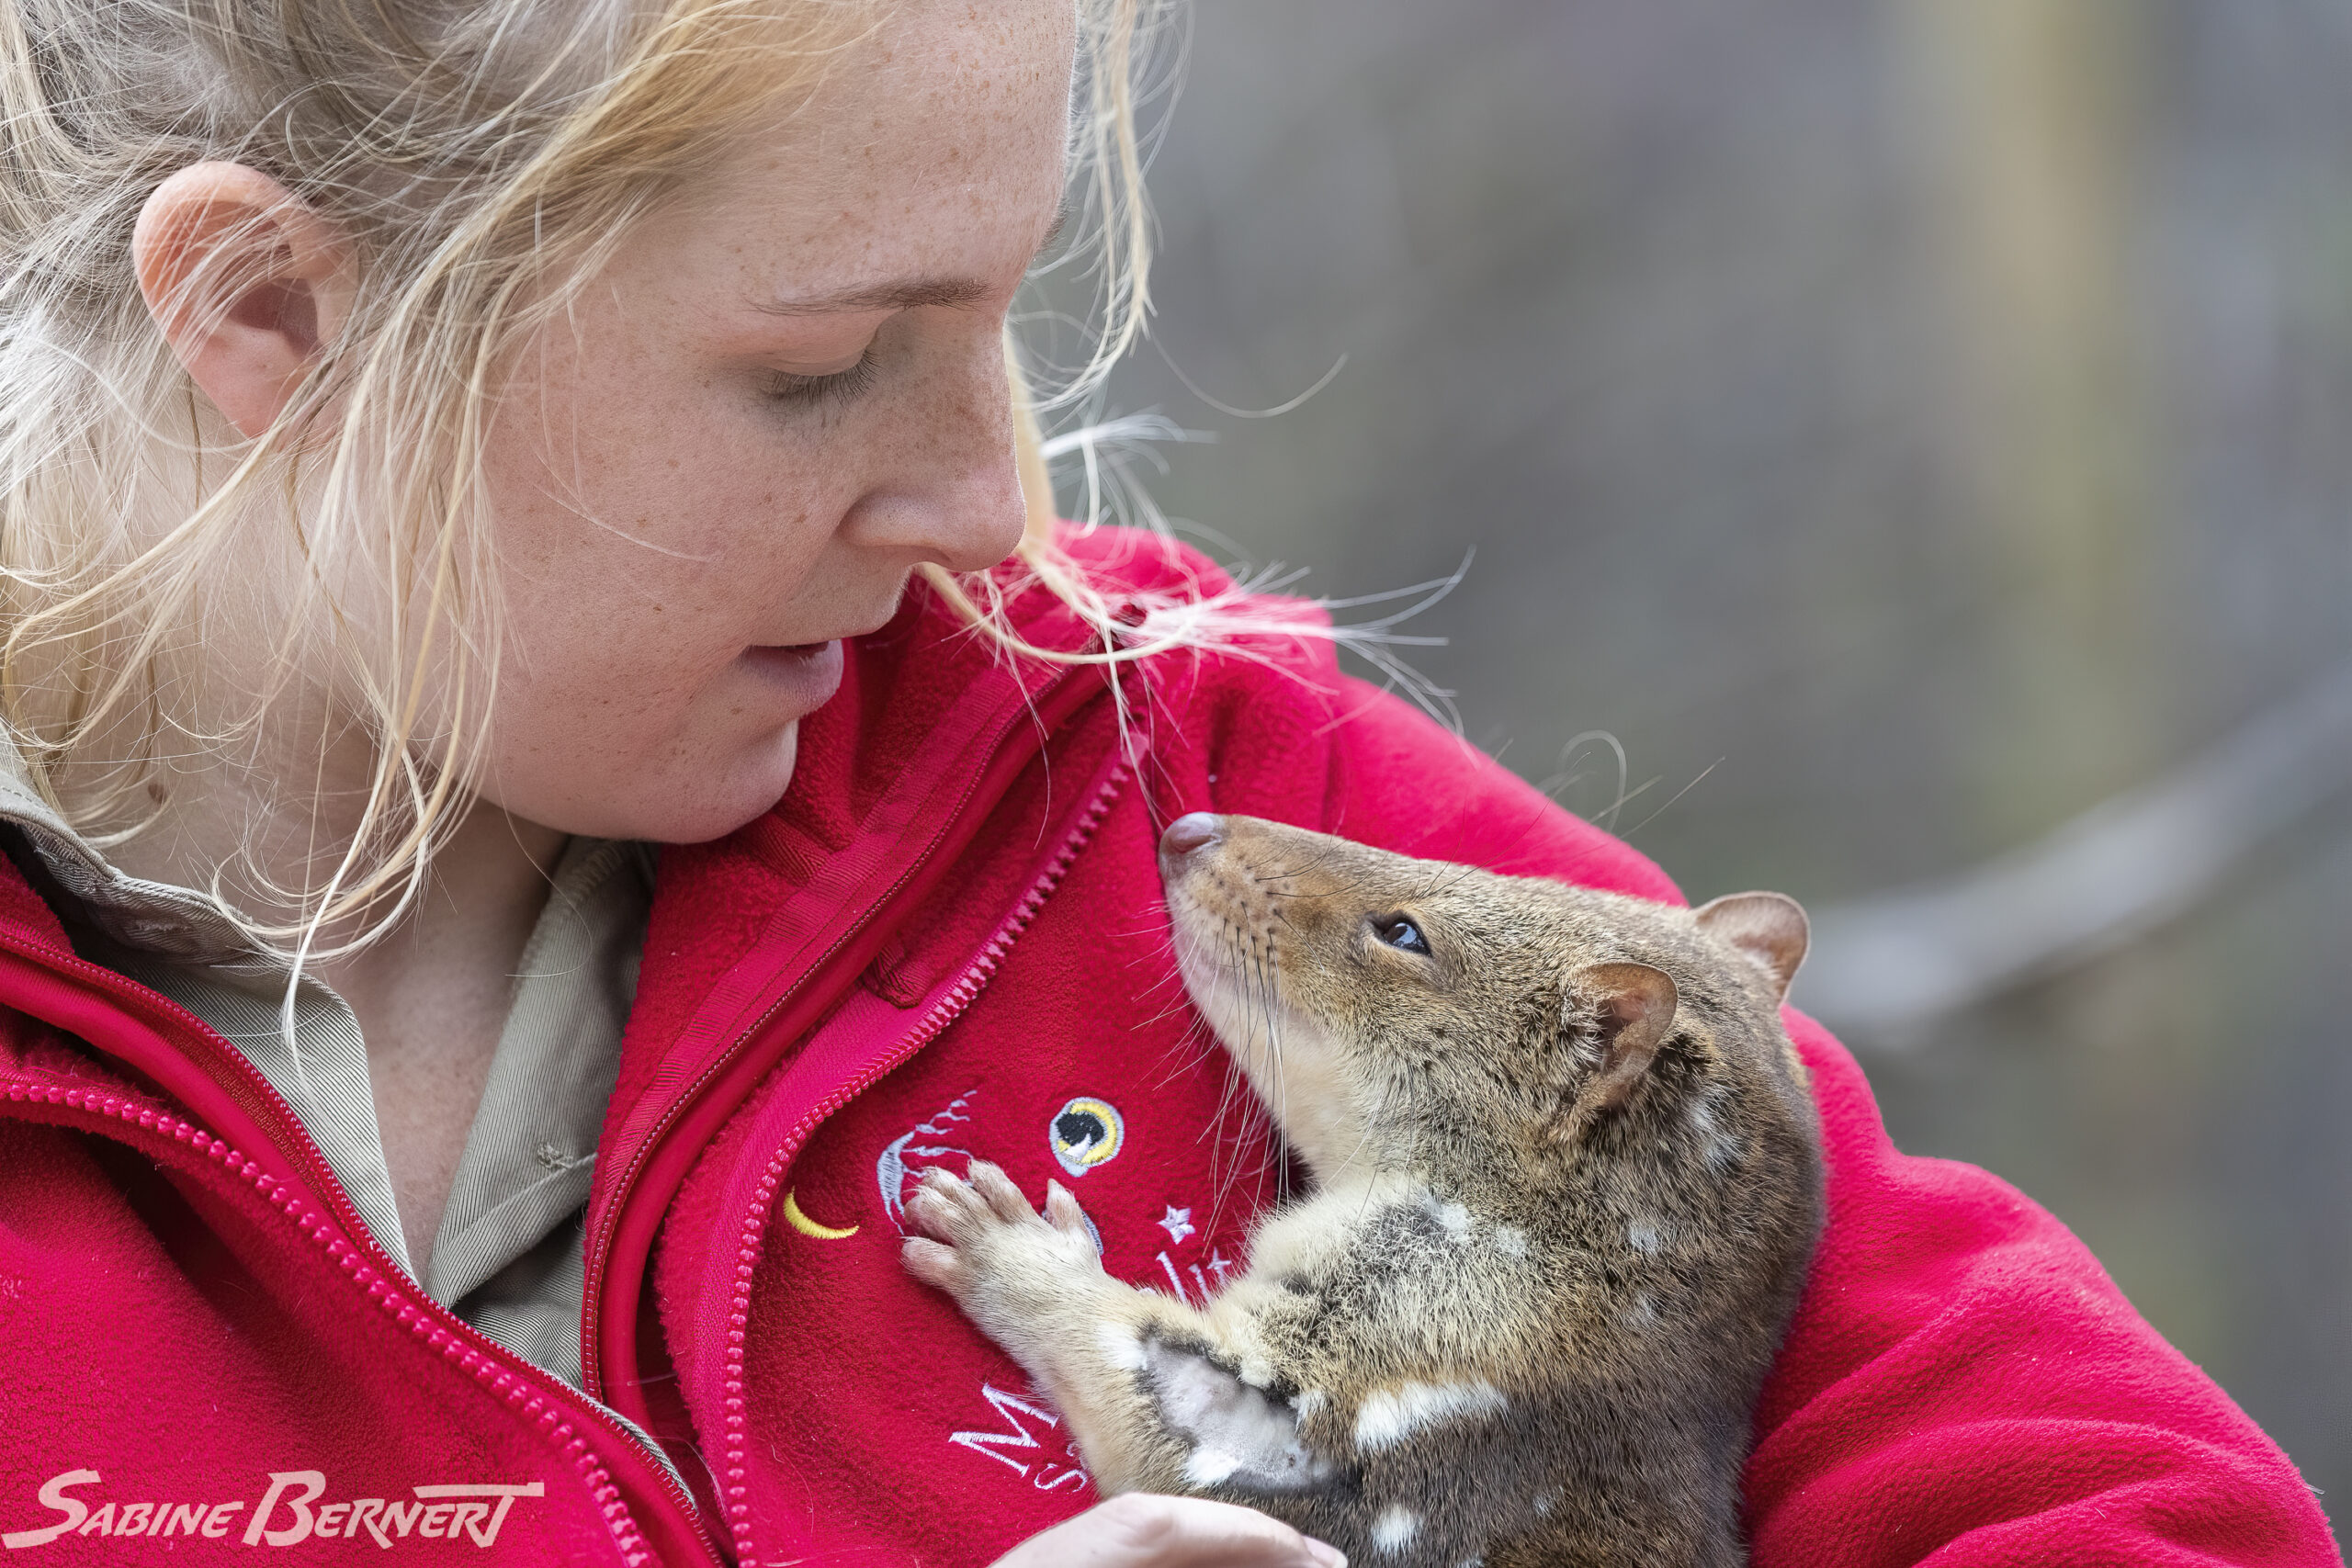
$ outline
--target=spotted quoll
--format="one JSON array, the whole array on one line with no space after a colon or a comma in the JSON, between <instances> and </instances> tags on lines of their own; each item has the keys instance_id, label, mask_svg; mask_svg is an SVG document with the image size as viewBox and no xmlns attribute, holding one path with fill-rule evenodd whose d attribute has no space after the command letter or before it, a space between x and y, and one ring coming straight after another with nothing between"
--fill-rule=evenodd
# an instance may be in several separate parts
<instances>
[{"instance_id":1,"label":"spotted quoll","mask_svg":"<svg viewBox=\"0 0 2352 1568\"><path fill-rule=\"evenodd\" d=\"M1312 1178L1312 1192L1274 1210L1254 1231L1250 1267L1200 1308L1109 1278L1075 1199L1049 1183L1041 1214L995 1166L928 1172L910 1204L905 1266L954 1298L1058 1404L1101 1489L1185 1492L1260 1507L1340 1548L1359 1568L1740 1564L1739 1477L1759 1387L1793 1308L1822 1219L1815 1113L1778 1007L1807 945L1804 913L1779 894L1736 894L1693 911L1389 853L1252 818L1193 814L1168 828L1159 850L1176 953L1190 995Z\"/></svg>"}]
</instances>

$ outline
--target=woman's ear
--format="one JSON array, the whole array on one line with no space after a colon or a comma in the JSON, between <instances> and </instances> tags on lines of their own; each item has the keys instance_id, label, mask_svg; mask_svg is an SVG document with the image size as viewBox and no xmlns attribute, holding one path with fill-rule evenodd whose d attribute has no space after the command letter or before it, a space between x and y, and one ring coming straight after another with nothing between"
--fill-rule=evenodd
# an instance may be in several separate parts
<instances>
[{"instance_id":1,"label":"woman's ear","mask_svg":"<svg viewBox=\"0 0 2352 1568\"><path fill-rule=\"evenodd\" d=\"M339 231L267 175L238 164L209 161L178 171L150 194L135 227L130 252L136 278L151 315L194 382L240 433L258 437L280 416L291 394L348 316L357 283L350 246Z\"/></svg>"}]
</instances>

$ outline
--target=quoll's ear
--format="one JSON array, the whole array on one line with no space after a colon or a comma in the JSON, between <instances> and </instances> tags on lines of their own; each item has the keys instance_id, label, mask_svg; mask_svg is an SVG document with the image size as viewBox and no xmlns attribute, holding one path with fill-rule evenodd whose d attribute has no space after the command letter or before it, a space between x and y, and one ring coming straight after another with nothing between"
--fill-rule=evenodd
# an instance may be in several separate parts
<instances>
[{"instance_id":1,"label":"quoll's ear","mask_svg":"<svg viewBox=\"0 0 2352 1568\"><path fill-rule=\"evenodd\" d=\"M1597 1013L1603 1057L1599 1070L1577 1097L1568 1123L1559 1130L1566 1136L1588 1117L1611 1111L1622 1104L1649 1067L1676 1017L1679 997L1672 977L1652 965L1632 962L1614 962L1586 966L1570 976L1571 998Z\"/></svg>"},{"instance_id":2,"label":"quoll's ear","mask_svg":"<svg viewBox=\"0 0 2352 1568\"><path fill-rule=\"evenodd\" d=\"M1809 921L1800 904L1786 896L1772 892L1751 892L1724 896L1710 902L1693 913L1698 927L1744 953L1773 979L1777 996L1783 998L1809 948Z\"/></svg>"}]
</instances>

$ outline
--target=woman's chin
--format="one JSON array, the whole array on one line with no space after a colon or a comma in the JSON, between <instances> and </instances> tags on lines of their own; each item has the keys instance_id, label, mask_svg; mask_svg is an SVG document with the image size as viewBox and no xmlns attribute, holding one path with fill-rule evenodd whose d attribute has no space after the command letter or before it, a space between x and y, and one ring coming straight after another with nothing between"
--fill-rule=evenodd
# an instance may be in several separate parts
<instances>
[{"instance_id":1,"label":"woman's chin","mask_svg":"<svg viewBox=\"0 0 2352 1568\"><path fill-rule=\"evenodd\" d=\"M636 832L632 837L670 843L703 843L724 838L771 810L782 797L793 778L797 759L798 720L795 719L760 746L740 755L733 765L711 768L701 776L688 781L662 804L657 821L647 824L660 830Z\"/></svg>"},{"instance_id":2,"label":"woman's chin","mask_svg":"<svg viewBox=\"0 0 2352 1568\"><path fill-rule=\"evenodd\" d=\"M791 783L797 759L797 722L796 718L747 744L691 746L658 762L620 770L611 778L583 781L581 769L554 789L486 787L481 794L493 804L534 822L578 836L690 845L723 839L772 809Z\"/></svg>"}]
</instances>

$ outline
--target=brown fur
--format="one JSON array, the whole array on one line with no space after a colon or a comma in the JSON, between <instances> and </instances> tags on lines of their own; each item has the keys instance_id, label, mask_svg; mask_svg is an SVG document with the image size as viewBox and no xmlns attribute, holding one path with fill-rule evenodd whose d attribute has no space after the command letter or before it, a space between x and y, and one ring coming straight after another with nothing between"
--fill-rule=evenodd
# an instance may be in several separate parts
<instances>
[{"instance_id":1,"label":"brown fur","mask_svg":"<svg viewBox=\"0 0 2352 1568\"><path fill-rule=\"evenodd\" d=\"M1250 1269L1201 1310L1104 1275L1077 1203L1051 1184L1042 1219L996 1168L976 1162L968 1184L934 1168L909 1209L931 1237L907 1243L907 1267L956 1299L1063 1409L1101 1489L1187 1492L1255 1506L1340 1547L1361 1568L1739 1564L1738 1483L1757 1395L1796 1298L1822 1217L1818 1128L1777 1006L1804 947L1803 913L1778 895L1740 895L1695 912L1402 857L1250 818L1193 817L1172 827L1161 854L1179 958L1190 992L1316 1179L1316 1191L1260 1223ZM1405 950L1407 920L1429 952Z\"/></svg>"}]
</instances>

